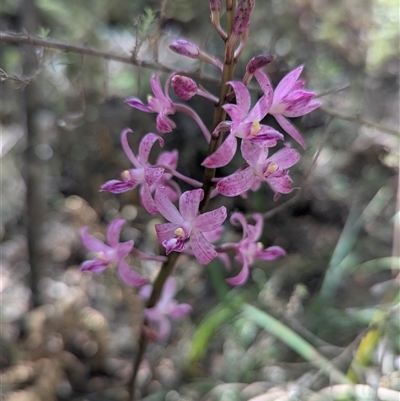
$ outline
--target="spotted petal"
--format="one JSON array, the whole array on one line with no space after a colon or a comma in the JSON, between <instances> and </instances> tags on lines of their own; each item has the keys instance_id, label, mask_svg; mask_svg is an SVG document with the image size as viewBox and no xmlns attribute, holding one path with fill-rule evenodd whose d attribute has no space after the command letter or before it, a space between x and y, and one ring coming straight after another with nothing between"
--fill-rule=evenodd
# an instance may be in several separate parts
<instances>
[{"instance_id":1,"label":"spotted petal","mask_svg":"<svg viewBox=\"0 0 400 401\"><path fill-rule=\"evenodd\" d=\"M218 192L226 196L231 197L239 195L245 192L250 189L256 179L253 168L250 165L249 167L242 169L223 179L218 182L217 187Z\"/></svg>"},{"instance_id":2,"label":"spotted petal","mask_svg":"<svg viewBox=\"0 0 400 401\"><path fill-rule=\"evenodd\" d=\"M144 136L140 143L139 148L139 160L141 165L144 166L147 164L149 155L151 150L153 146L156 141L159 141L161 147L163 147L164 143L164 141L160 136L153 133L148 133L148 134Z\"/></svg>"},{"instance_id":3,"label":"spotted petal","mask_svg":"<svg viewBox=\"0 0 400 401\"><path fill-rule=\"evenodd\" d=\"M168 220L173 223L178 224L178 225L183 223L184 219L168 197L166 193L165 187L160 185L156 190L155 195L155 204L160 213Z\"/></svg>"},{"instance_id":4,"label":"spotted petal","mask_svg":"<svg viewBox=\"0 0 400 401\"><path fill-rule=\"evenodd\" d=\"M303 69L303 66L300 66L287 74L280 82L276 88L275 90L274 97L274 102L278 100L280 100L292 90L301 73Z\"/></svg>"},{"instance_id":5,"label":"spotted petal","mask_svg":"<svg viewBox=\"0 0 400 401\"><path fill-rule=\"evenodd\" d=\"M193 223L194 228L198 229L203 232L211 231L217 229L225 220L227 216L226 207L222 206L214 210L198 215Z\"/></svg>"},{"instance_id":6,"label":"spotted petal","mask_svg":"<svg viewBox=\"0 0 400 401\"><path fill-rule=\"evenodd\" d=\"M118 272L122 280L128 285L134 287L140 286L146 283L148 280L137 273L132 269L130 267L126 262L125 260L121 259L118 262Z\"/></svg>"},{"instance_id":7,"label":"spotted petal","mask_svg":"<svg viewBox=\"0 0 400 401\"><path fill-rule=\"evenodd\" d=\"M190 236L191 246L194 254L196 258L200 263L206 265L219 255L212 246L206 239L200 231L196 230L192 230L191 237Z\"/></svg>"},{"instance_id":8,"label":"spotted petal","mask_svg":"<svg viewBox=\"0 0 400 401\"><path fill-rule=\"evenodd\" d=\"M222 167L226 165L231 161L235 154L237 147L237 140L235 136L231 132L222 144L214 153L209 156L203 161L202 165L209 168L215 168Z\"/></svg>"},{"instance_id":9,"label":"spotted petal","mask_svg":"<svg viewBox=\"0 0 400 401\"><path fill-rule=\"evenodd\" d=\"M297 142L304 148L302 149L306 149L306 144L302 136L295 126L290 122L283 116L278 114L274 115L274 116L277 121L282 128Z\"/></svg>"}]
</instances>

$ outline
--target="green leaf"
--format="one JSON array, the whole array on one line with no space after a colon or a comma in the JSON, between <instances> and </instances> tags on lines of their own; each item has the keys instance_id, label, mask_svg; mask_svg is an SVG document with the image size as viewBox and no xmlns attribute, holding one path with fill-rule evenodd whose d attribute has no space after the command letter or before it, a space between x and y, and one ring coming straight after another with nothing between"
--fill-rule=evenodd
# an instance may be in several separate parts
<instances>
[{"instance_id":1,"label":"green leaf","mask_svg":"<svg viewBox=\"0 0 400 401\"><path fill-rule=\"evenodd\" d=\"M246 317L258 324L259 326L284 343L305 359L320 369L335 382L345 384L351 383L351 381L327 359L323 356L310 344L295 332L291 329L270 315L253 306L244 303L241 308Z\"/></svg>"}]
</instances>

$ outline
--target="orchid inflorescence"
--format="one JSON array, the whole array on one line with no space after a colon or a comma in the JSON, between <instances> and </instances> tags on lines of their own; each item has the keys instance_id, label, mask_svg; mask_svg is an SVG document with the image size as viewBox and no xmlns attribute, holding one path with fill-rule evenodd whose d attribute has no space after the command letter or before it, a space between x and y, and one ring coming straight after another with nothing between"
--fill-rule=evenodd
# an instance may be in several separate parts
<instances>
[{"instance_id":1,"label":"orchid inflorescence","mask_svg":"<svg viewBox=\"0 0 400 401\"><path fill-rule=\"evenodd\" d=\"M318 107L320 103L314 99L315 93L304 90L304 81L299 79L303 66L298 67L288 73L274 89L267 75L262 69L276 58L270 55L258 55L249 61L242 81L231 79L222 83L230 88L222 103L218 97L202 88L191 78L176 72L170 74L162 87L160 74L153 75L150 80L153 95L148 97L147 104L134 96L126 100L127 105L144 112L157 114L156 127L160 134L171 133L177 125L170 117L176 113L183 113L194 119L208 144L215 138L224 138L201 163L207 169L215 169L228 165L234 157L240 140L240 152L244 162L238 170L225 177L214 177L212 190L207 195L207 200L221 195L226 197L247 196L249 192L257 191L264 182L272 189L274 201L293 190L289 169L298 162L300 155L285 139L286 133L303 148L307 146L301 134L289 119L305 115ZM249 271L256 259L268 261L284 256L286 252L278 246L265 247L259 241L263 231L263 217L259 214L252 215L253 225L240 213L233 213L228 220L234 226L240 226L243 233L239 242L223 242L224 232L228 227L226 206L222 206L209 211L201 212L201 204L206 197L204 184L177 171L179 153L176 149L160 153L154 165L149 162L149 156L154 145L164 147L163 137L154 133L147 133L141 140L137 155L129 146L128 137L136 134L128 128L122 132L121 141L122 147L133 168L123 171L120 179L110 180L101 186L101 190L117 194L133 190L139 186L141 204L149 214L161 214L168 222L155 225L157 239L165 250L165 255L150 255L135 249L133 241L120 242L120 233L125 220L118 218L110 223L107 233L108 246L87 233L87 226L81 230L82 241L86 248L94 253L93 259L82 263L82 271L101 272L109 265L116 264L120 278L129 286L141 287L140 296L145 300L151 299L152 287L147 280L128 265L127 258L130 253L143 259L156 260L167 263L170 254L178 252L195 257L200 264L206 265L219 256L229 270L231 263L229 256L242 267L237 275L226 280L233 286L245 284L249 276ZM233 26L229 36L220 26L221 1L210 0L211 20L217 32L226 43L224 62L200 49L196 44L180 39L170 44L170 49L178 54L208 63L223 71L230 52L236 63L247 41L250 17L255 5L253 0L239 0L233 20ZM156 302L146 308L144 313L147 332L153 327L154 338L166 338L170 331L169 318L181 318L193 309L187 304L178 304L173 298L177 290L176 282L169 276L164 282ZM204 123L195 111L185 103L177 102L169 96L170 87L183 102L195 96L202 96L229 116L228 120L219 121L212 130L208 130ZM247 86L254 76L263 94L252 107L251 95ZM261 123L268 114L275 118L282 131ZM194 188L182 193L176 180L184 182ZM278 151L271 150L280 143L284 143Z\"/></svg>"}]
</instances>

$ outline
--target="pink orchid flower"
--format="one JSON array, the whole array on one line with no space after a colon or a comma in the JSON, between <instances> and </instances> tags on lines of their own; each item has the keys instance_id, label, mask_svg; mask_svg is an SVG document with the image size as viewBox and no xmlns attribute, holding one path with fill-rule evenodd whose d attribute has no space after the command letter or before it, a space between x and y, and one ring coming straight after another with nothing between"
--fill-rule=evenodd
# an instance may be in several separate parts
<instances>
[{"instance_id":1,"label":"pink orchid flower","mask_svg":"<svg viewBox=\"0 0 400 401\"><path fill-rule=\"evenodd\" d=\"M227 214L225 206L199 215L199 205L204 196L204 190L198 189L184 192L179 199L179 211L173 204L166 194L166 190L164 186L159 186L155 193L155 204L159 212L171 223L155 224L158 240L166 249L168 255L171 251L182 252L184 249L186 240L190 238L190 246L196 259L203 264L207 264L218 255L211 244L208 242L203 233L214 230L221 225L226 218Z\"/></svg>"},{"instance_id":2,"label":"pink orchid flower","mask_svg":"<svg viewBox=\"0 0 400 401\"><path fill-rule=\"evenodd\" d=\"M158 167L153 167L148 164L149 155L153 145L157 140L162 147L164 143L162 138L156 134L150 133L144 136L139 146L139 153L137 158L133 153L129 145L127 138L127 134L133 131L129 129L125 129L122 134L121 141L124 152L135 167L134 169L126 170L121 173L122 180L111 180L102 185L100 190L110 192L116 194L123 193L133 189L140 185L140 195L142 204L149 213L154 214L158 213L151 194L155 189L157 182L162 182L168 186L170 195L173 199L177 199L176 186L170 180L171 175L164 174L164 168ZM166 152L160 155L158 160L164 163L169 167L176 167L177 161L177 153L170 152Z\"/></svg>"},{"instance_id":3,"label":"pink orchid flower","mask_svg":"<svg viewBox=\"0 0 400 401\"><path fill-rule=\"evenodd\" d=\"M132 250L135 242L132 240L122 243L119 242L121 230L126 221L123 219L115 219L109 224L106 235L109 246L97 239L87 233L88 227L82 228L80 234L83 245L90 251L95 252L94 259L86 261L81 264L81 271L89 271L97 273L102 272L105 268L111 264L116 263L118 272L123 281L130 286L140 286L146 283L148 280L132 270L125 260L125 258Z\"/></svg>"},{"instance_id":4,"label":"pink orchid flower","mask_svg":"<svg viewBox=\"0 0 400 401\"><path fill-rule=\"evenodd\" d=\"M216 168L224 166L231 161L236 151L237 145L237 141L235 137L241 138L245 141L258 142L262 143L269 147L275 146L278 140L283 140L283 135L273 128L266 125L261 125L260 122L268 113L272 103L273 95L272 87L263 86L264 94L257 102L250 111L251 97L249 92L245 85L240 82L232 81L227 83L232 86L235 93L237 104L227 104L223 106L224 110L228 113L232 121L225 121L221 123L216 127L215 132L218 132L229 129L230 131L224 142L213 154L209 156L203 161L202 165L209 168Z\"/></svg>"},{"instance_id":5,"label":"pink orchid flower","mask_svg":"<svg viewBox=\"0 0 400 401\"><path fill-rule=\"evenodd\" d=\"M263 225L263 217L259 214L254 214L253 218L256 222L255 226L248 223L243 215L239 213L233 213L230 219L231 224L236 225L241 225L243 229L243 234L242 239L237 243L225 244L220 248L234 249L236 253L235 260L242 264L242 268L237 276L225 280L232 285L242 285L247 281L249 274L249 269L253 264L256 259L267 261L271 261L286 255L286 253L280 246L273 246L263 249L263 245L261 242L257 242L262 235Z\"/></svg>"},{"instance_id":6,"label":"pink orchid flower","mask_svg":"<svg viewBox=\"0 0 400 401\"><path fill-rule=\"evenodd\" d=\"M156 305L152 308L147 308L144 312L146 317L150 324L155 326L157 333L157 340L163 340L171 333L171 324L169 318L175 319L179 319L185 316L192 311L192 307L187 303L179 304L174 298L177 291L175 279L171 277L168 277L163 288L160 298ZM152 285L144 285L139 292L140 297L145 300L149 299L152 291Z\"/></svg>"},{"instance_id":7,"label":"pink orchid flower","mask_svg":"<svg viewBox=\"0 0 400 401\"><path fill-rule=\"evenodd\" d=\"M132 107L147 113L157 113L156 127L159 132L164 133L171 132L177 125L167 116L175 113L176 110L173 102L168 95L168 90L170 82L174 74L172 74L168 77L163 91L160 81L160 74L155 74L150 78L150 83L154 96L148 96L148 105L146 105L138 98L134 97L126 99L125 102Z\"/></svg>"},{"instance_id":8,"label":"pink orchid flower","mask_svg":"<svg viewBox=\"0 0 400 401\"><path fill-rule=\"evenodd\" d=\"M303 90L305 85L304 81L298 79L304 67L300 66L287 74L279 83L274 92L273 99L269 114L273 115L281 127L295 140L305 149L306 145L301 133L297 129L286 117L292 118L302 116L309 113L319 107L321 103L313 99L315 97L315 93ZM262 87L267 89L268 94L272 87L266 74L259 70L255 72L255 76L260 83Z\"/></svg>"},{"instance_id":9,"label":"pink orchid flower","mask_svg":"<svg viewBox=\"0 0 400 401\"><path fill-rule=\"evenodd\" d=\"M292 166L299 160L300 156L296 150L289 147L286 147L278 151L268 158L268 147L257 143L253 143L249 141L242 141L241 149L242 155L248 163L243 167L231 175L220 180L217 184L217 191L226 196L236 196L244 193L249 189L257 187L260 182L267 182L272 189L276 194L274 198L276 200L280 194L286 194L292 191L291 185L292 181L286 169Z\"/></svg>"}]
</instances>

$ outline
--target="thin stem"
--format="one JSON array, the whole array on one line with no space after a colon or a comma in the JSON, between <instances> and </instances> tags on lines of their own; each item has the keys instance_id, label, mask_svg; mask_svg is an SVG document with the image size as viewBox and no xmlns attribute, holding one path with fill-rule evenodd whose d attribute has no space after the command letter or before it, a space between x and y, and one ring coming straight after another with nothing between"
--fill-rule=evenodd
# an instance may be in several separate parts
<instances>
[{"instance_id":1,"label":"thin stem","mask_svg":"<svg viewBox=\"0 0 400 401\"><path fill-rule=\"evenodd\" d=\"M134 359L133 364L133 371L128 386L129 395L131 400L134 401L135 385L135 383L140 364L147 347L147 342L148 342L146 334L143 328L146 324L146 320L145 319L141 325L141 331L140 338L138 346L138 351Z\"/></svg>"},{"instance_id":2,"label":"thin stem","mask_svg":"<svg viewBox=\"0 0 400 401\"><path fill-rule=\"evenodd\" d=\"M176 110L177 111L187 115L193 118L198 125L204 136L208 143L210 141L211 135L209 131L205 125L202 120L194 110L190 107L186 105L178 103L174 103L174 106Z\"/></svg>"},{"instance_id":3,"label":"thin stem","mask_svg":"<svg viewBox=\"0 0 400 401\"><path fill-rule=\"evenodd\" d=\"M226 95L228 94L230 86L225 83L233 79L235 64L233 47L229 47L229 37L232 32L232 27L236 6L236 1L228 0L226 1L228 28L228 38L225 44L225 55L224 64L220 86L219 102L214 111L213 128L213 132L220 122L224 121L226 117L226 112L222 107L226 101ZM203 182L204 198L200 205L200 211L204 213L215 185L212 181L215 175L216 168L206 168L204 173ZM212 135L209 144L208 155L210 155L216 151L222 143L223 136L220 132L218 136Z\"/></svg>"},{"instance_id":4,"label":"thin stem","mask_svg":"<svg viewBox=\"0 0 400 401\"><path fill-rule=\"evenodd\" d=\"M322 110L331 116L337 118L348 121L353 122L370 127L375 128L381 131L398 136L400 133L400 131L383 125L381 124L366 120L362 118L357 115L353 116L342 113L325 107L321 107L321 111Z\"/></svg>"},{"instance_id":5,"label":"thin stem","mask_svg":"<svg viewBox=\"0 0 400 401\"><path fill-rule=\"evenodd\" d=\"M182 180L183 181L196 188L201 188L203 184L201 182L186 176L171 168L163 165L157 165L153 167L159 167L164 169L166 173L170 173L171 174L177 178Z\"/></svg>"}]
</instances>

